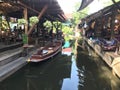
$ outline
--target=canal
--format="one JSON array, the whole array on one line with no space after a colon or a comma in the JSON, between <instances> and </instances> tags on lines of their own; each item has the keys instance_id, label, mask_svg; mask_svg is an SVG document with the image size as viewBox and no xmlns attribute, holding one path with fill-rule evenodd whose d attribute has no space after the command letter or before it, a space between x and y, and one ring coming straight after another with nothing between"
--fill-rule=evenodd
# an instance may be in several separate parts
<instances>
[{"instance_id":1,"label":"canal","mask_svg":"<svg viewBox=\"0 0 120 90\"><path fill-rule=\"evenodd\" d=\"M120 79L113 75L111 69L103 62L101 58L100 58L93 52L92 51L90 56L87 51L84 51L80 48L78 48L78 50L77 54L74 55L74 54L69 55L60 53L53 58L50 59L46 61L39 63L29 63L18 71L0 83L0 90L120 90Z\"/></svg>"}]
</instances>

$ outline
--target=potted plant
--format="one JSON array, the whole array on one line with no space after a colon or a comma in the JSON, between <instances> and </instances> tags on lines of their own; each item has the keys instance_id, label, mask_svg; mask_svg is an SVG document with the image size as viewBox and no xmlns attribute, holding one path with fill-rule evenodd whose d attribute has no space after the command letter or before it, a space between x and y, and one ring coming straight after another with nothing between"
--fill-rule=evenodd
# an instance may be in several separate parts
<instances>
[{"instance_id":1,"label":"potted plant","mask_svg":"<svg viewBox=\"0 0 120 90\"><path fill-rule=\"evenodd\" d=\"M39 22L39 20L37 16L33 16L29 18L30 23L30 27L31 26Z\"/></svg>"},{"instance_id":2,"label":"potted plant","mask_svg":"<svg viewBox=\"0 0 120 90\"><path fill-rule=\"evenodd\" d=\"M27 21L23 18L19 19L18 18L18 23L19 25L23 25L27 24Z\"/></svg>"},{"instance_id":3,"label":"potted plant","mask_svg":"<svg viewBox=\"0 0 120 90\"><path fill-rule=\"evenodd\" d=\"M52 23L51 22L47 20L47 21L43 23L44 27L49 28L53 27L52 26Z\"/></svg>"}]
</instances>

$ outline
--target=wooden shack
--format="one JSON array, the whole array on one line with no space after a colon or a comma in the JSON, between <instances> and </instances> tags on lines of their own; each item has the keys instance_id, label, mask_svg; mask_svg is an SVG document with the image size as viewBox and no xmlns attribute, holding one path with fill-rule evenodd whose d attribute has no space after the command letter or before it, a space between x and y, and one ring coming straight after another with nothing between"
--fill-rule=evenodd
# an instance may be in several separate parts
<instances>
[{"instance_id":1,"label":"wooden shack","mask_svg":"<svg viewBox=\"0 0 120 90\"><path fill-rule=\"evenodd\" d=\"M84 29L86 32L85 38L84 38L86 42L89 46L93 48L98 55L107 63L109 67L111 67L113 72L118 76L120 77L120 9L119 11L120 7L120 2L119 2L115 4L114 4L103 9L93 14L86 17L85 19L88 25L88 29Z\"/></svg>"}]
</instances>

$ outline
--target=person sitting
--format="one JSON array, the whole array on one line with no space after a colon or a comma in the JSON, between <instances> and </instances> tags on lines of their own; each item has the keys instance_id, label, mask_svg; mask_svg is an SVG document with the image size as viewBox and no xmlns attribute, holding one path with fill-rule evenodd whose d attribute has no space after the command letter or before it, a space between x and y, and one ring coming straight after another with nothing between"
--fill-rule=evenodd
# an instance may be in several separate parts
<instances>
[{"instance_id":1,"label":"person sitting","mask_svg":"<svg viewBox=\"0 0 120 90\"><path fill-rule=\"evenodd\" d=\"M53 35L53 30L52 28L49 32L50 40L52 43Z\"/></svg>"}]
</instances>

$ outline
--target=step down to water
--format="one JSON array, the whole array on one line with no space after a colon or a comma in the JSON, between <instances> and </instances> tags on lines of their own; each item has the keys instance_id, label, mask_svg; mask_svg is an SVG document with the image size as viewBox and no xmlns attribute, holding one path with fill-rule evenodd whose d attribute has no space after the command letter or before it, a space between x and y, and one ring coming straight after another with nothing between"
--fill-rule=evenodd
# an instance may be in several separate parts
<instances>
[{"instance_id":1,"label":"step down to water","mask_svg":"<svg viewBox=\"0 0 120 90\"><path fill-rule=\"evenodd\" d=\"M36 52L36 48L34 47L30 48L29 49L29 54L25 57L20 57L16 59L14 57L13 59L11 58L12 61L1 66L0 67L0 82L4 80L4 79L8 77L21 68L25 65L27 64L27 60L32 54ZM19 48L18 48L13 51L10 50L9 53L7 50L7 55L11 53L11 52L15 52L13 53L15 54L19 53L23 51L23 47ZM5 52L1 54L0 55L1 56L5 54Z\"/></svg>"},{"instance_id":2,"label":"step down to water","mask_svg":"<svg viewBox=\"0 0 120 90\"><path fill-rule=\"evenodd\" d=\"M0 53L4 51L10 50L23 46L23 43L21 42L19 42L14 44L8 45L2 45L1 43L0 48Z\"/></svg>"},{"instance_id":3,"label":"step down to water","mask_svg":"<svg viewBox=\"0 0 120 90\"><path fill-rule=\"evenodd\" d=\"M27 58L22 57L20 58L15 60L5 65L0 67L0 82L11 75L22 67L26 64L27 64L26 59Z\"/></svg>"},{"instance_id":4,"label":"step down to water","mask_svg":"<svg viewBox=\"0 0 120 90\"><path fill-rule=\"evenodd\" d=\"M12 50L8 50L0 53L0 66L2 66L6 64L15 60L21 56L22 51L22 47L20 47Z\"/></svg>"}]
</instances>

